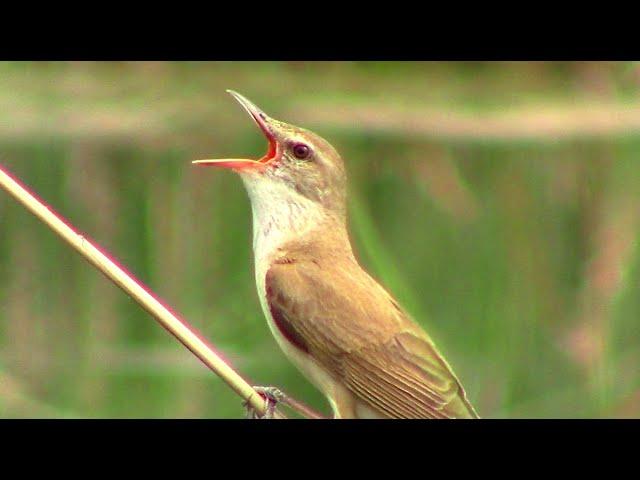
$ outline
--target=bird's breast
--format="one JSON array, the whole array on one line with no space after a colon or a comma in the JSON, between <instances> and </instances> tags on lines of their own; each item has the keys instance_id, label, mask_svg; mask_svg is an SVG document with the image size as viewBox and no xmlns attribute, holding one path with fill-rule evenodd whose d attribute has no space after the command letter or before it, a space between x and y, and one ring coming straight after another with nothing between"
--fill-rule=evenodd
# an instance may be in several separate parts
<instances>
[{"instance_id":1,"label":"bird's breast","mask_svg":"<svg viewBox=\"0 0 640 480\"><path fill-rule=\"evenodd\" d=\"M335 380L325 369L320 366L310 354L305 340L294 331L288 320L275 309L270 307L269 298L268 272L269 262L260 262L256 257L256 283L262 309L271 332L279 346L285 355L319 390L323 392L333 406L335 391L341 387L337 384Z\"/></svg>"},{"instance_id":2,"label":"bird's breast","mask_svg":"<svg viewBox=\"0 0 640 480\"><path fill-rule=\"evenodd\" d=\"M271 320L274 326L280 334L292 345L302 352L309 355L309 348L306 341L296 330L290 320L282 311L275 300L274 296L276 295L271 285L268 274L265 277L265 290L266 304L269 311Z\"/></svg>"},{"instance_id":3,"label":"bird's breast","mask_svg":"<svg viewBox=\"0 0 640 480\"><path fill-rule=\"evenodd\" d=\"M256 284L261 306L269 327L273 335L284 353L296 363L298 358L303 355L308 356L309 350L305 341L295 331L289 321L269 300L273 293L267 279L268 265L266 262L259 262L256 257ZM294 355L296 359L291 358Z\"/></svg>"}]
</instances>

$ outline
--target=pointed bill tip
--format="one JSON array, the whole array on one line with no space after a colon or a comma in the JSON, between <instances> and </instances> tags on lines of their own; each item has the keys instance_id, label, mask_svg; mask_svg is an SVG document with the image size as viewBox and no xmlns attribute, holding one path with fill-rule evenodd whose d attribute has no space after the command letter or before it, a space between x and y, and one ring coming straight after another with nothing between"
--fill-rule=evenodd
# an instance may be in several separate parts
<instances>
[{"instance_id":1,"label":"pointed bill tip","mask_svg":"<svg viewBox=\"0 0 640 480\"><path fill-rule=\"evenodd\" d=\"M234 90L230 89L226 89L225 91L237 100L242 97L242 95Z\"/></svg>"},{"instance_id":2,"label":"pointed bill tip","mask_svg":"<svg viewBox=\"0 0 640 480\"><path fill-rule=\"evenodd\" d=\"M242 103L246 102L251 103L248 99L238 92L234 90L230 89L226 89L225 91L236 99Z\"/></svg>"},{"instance_id":3,"label":"pointed bill tip","mask_svg":"<svg viewBox=\"0 0 640 480\"><path fill-rule=\"evenodd\" d=\"M231 89L227 89L226 92L233 96L236 101L241 104L243 108L255 118L258 119L258 117L262 118L263 120L268 117L264 111L247 98L241 94Z\"/></svg>"}]
</instances>

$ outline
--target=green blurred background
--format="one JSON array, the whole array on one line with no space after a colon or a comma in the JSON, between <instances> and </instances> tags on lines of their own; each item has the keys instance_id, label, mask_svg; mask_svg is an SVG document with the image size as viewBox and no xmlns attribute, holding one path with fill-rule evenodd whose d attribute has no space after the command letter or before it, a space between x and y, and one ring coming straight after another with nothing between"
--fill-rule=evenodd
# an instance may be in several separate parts
<instances>
[{"instance_id":1,"label":"green blurred background","mask_svg":"<svg viewBox=\"0 0 640 480\"><path fill-rule=\"evenodd\" d=\"M389 288L431 334L460 377L482 417L637 417L640 413L640 262L636 246L640 228L640 63L316 63L293 62L71 63L0 63L0 162L72 223L117 258L222 351L252 384L274 385L327 414L325 401L285 358L271 336L257 301L252 267L250 206L240 180L229 172L191 167L193 158L261 156L267 144L251 120L224 90L230 87L244 94L276 118L311 129L329 140L344 156L350 176L350 229L362 263ZM4 192L0 190L0 417L69 417L242 418L241 400L141 309Z\"/></svg>"}]
</instances>

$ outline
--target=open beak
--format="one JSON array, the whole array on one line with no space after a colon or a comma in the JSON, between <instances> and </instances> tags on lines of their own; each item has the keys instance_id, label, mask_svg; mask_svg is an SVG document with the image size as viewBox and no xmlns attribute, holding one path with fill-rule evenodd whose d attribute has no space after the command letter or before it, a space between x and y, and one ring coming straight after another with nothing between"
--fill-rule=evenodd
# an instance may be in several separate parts
<instances>
[{"instance_id":1,"label":"open beak","mask_svg":"<svg viewBox=\"0 0 640 480\"><path fill-rule=\"evenodd\" d=\"M244 108L248 112L264 134L269 142L269 147L267 153L261 158L257 160L251 159L210 159L198 160L191 162L194 164L208 166L216 166L236 170L240 170L248 168L262 168L277 156L277 143L272 128L271 119L258 107L242 95L232 90L227 90Z\"/></svg>"}]
</instances>

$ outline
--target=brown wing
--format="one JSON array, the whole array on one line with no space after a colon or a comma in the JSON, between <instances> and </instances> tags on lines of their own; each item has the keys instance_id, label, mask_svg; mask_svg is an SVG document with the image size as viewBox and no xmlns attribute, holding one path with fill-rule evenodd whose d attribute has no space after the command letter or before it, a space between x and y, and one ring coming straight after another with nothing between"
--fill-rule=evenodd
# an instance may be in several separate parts
<instances>
[{"instance_id":1,"label":"brown wing","mask_svg":"<svg viewBox=\"0 0 640 480\"><path fill-rule=\"evenodd\" d=\"M390 295L370 277L354 262L339 262L326 265L311 261L293 261L274 265L267 272L265 281L269 306L277 325L293 343L309 354L358 397L372 408L392 418L446 418L477 417L459 382L426 333L404 313Z\"/></svg>"}]
</instances>

